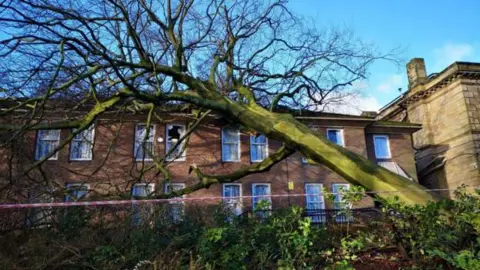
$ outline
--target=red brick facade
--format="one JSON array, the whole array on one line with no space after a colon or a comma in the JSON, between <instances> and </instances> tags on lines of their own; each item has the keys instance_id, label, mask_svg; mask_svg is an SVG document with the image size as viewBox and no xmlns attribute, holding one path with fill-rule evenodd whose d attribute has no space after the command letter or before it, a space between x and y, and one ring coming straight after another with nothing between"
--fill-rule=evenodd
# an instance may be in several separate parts
<instances>
[{"instance_id":1,"label":"red brick facade","mask_svg":"<svg viewBox=\"0 0 480 270\"><path fill-rule=\"evenodd\" d=\"M70 145L59 151L58 160L49 160L42 165L43 173L60 190L67 183L90 183L90 197L95 198L98 194L128 197L133 184L141 182L154 183L156 192L160 193L164 192L163 176L155 168L150 170L140 177L142 167L147 168L153 166L152 162L136 162L133 155L135 124L144 123L144 116L126 118L121 123L110 120L97 120L95 127L93 158L89 161L71 161L69 157ZM418 126L388 127L369 118L356 117L341 115L325 117L320 116L302 120L313 129L325 136L327 128L343 128L344 144L346 148L371 160L376 162L372 138L373 134L385 134L389 136L392 161L396 162L416 181L417 177L415 169L414 156L411 139L411 133L418 130ZM186 149L186 160L172 162L168 167L173 182L189 185L199 181L194 174L189 174L189 165L196 164L203 172L211 174L223 174L253 164L250 160L250 135L241 132L241 162L222 162L221 120L210 119L200 126L191 136ZM285 197L272 199L273 208L294 204L304 206L305 197L293 195L305 193L305 183L321 183L327 190L331 190L333 183L346 183L341 177L321 166L303 163L300 153L297 153L276 165L268 172L251 175L240 180L242 196L252 196L252 183L270 183L272 195L285 195ZM40 179L38 169L29 173L29 178L20 175L20 167L24 169L33 163L35 148L35 134L33 131L21 145L14 149L16 153L22 152L20 159L15 157L13 166L8 154L4 155L1 175L2 181L14 181L15 185L10 194L21 194L26 197L26 190L30 190ZM161 156L165 155L165 127L167 123L184 123L183 120L172 120L165 123L155 123L155 132L154 143L156 155ZM214 185L186 196L190 197L222 196L222 185ZM281 144L269 139L269 153L273 153ZM372 207L373 201L367 197L357 207ZM2 201L22 200L18 197L3 194ZM61 141L69 135L70 130L61 130ZM251 207L251 198L243 201L243 207ZM293 189L289 190L288 182L293 182ZM208 203L217 203L221 200L209 200ZM327 208L332 208L331 203L327 202ZM61 200L61 192L56 200ZM3 148L4 153L10 152Z\"/></svg>"}]
</instances>

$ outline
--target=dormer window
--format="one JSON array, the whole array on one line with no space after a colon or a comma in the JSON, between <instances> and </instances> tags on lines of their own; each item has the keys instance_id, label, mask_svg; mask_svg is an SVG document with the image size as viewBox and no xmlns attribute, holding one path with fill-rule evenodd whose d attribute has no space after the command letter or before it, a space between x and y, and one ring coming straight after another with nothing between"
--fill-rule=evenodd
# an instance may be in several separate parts
<instances>
[{"instance_id":1,"label":"dormer window","mask_svg":"<svg viewBox=\"0 0 480 270\"><path fill-rule=\"evenodd\" d=\"M390 147L389 142L389 137L386 135L374 135L373 138L374 143L375 157L378 159L390 159L391 157Z\"/></svg>"}]
</instances>

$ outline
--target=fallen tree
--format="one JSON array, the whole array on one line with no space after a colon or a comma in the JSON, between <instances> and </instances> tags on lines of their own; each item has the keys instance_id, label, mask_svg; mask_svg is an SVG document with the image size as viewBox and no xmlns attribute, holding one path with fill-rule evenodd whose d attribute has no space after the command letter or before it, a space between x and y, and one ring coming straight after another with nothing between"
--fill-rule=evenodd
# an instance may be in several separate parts
<instances>
[{"instance_id":1,"label":"fallen tree","mask_svg":"<svg viewBox=\"0 0 480 270\"><path fill-rule=\"evenodd\" d=\"M312 131L288 113L279 113L274 110L280 105L298 109L318 109L337 103L350 94L353 84L365 78L369 64L378 59L390 59L390 54L381 55L346 31L333 30L319 31L311 28L291 13L285 1L169 1L163 2L142 0L58 1L27 0L1 3L0 21L3 25L0 55L3 59L1 85L5 97L14 103L0 113L4 116L24 109L26 122L21 125L1 124L0 129L13 131L14 136L20 136L19 130L75 128L77 133L87 128L95 119L109 110L147 111L150 120L157 108L172 105L191 106L198 110L197 121L210 110L245 129L283 142L284 146L262 162L229 175L207 175L192 164L191 170L200 178L199 184L174 192L171 196L188 193L218 183L235 181L249 174L265 171L296 151L335 172L351 183L361 185L369 191L387 191L377 195L384 198L396 196L408 204L422 204L436 199L420 185L393 173L346 149L335 145ZM80 105L90 103L96 104L85 112L65 120L46 123L42 121L49 101L64 98L75 101ZM155 161L156 168L168 178L168 162L164 157ZM175 147L180 147L197 125L193 124ZM74 136L74 132L54 150L62 149ZM32 168L42 164L49 156L33 164ZM400 190L404 193L387 193Z\"/></svg>"}]
</instances>

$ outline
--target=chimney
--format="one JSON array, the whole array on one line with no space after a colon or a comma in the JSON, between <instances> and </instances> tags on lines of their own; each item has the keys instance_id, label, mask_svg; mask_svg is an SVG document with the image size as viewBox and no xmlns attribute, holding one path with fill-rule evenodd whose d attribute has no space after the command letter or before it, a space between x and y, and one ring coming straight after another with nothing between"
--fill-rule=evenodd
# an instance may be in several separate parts
<instances>
[{"instance_id":1,"label":"chimney","mask_svg":"<svg viewBox=\"0 0 480 270\"><path fill-rule=\"evenodd\" d=\"M362 111L360 116L372 118L376 117L377 113L376 111Z\"/></svg>"},{"instance_id":2,"label":"chimney","mask_svg":"<svg viewBox=\"0 0 480 270\"><path fill-rule=\"evenodd\" d=\"M427 81L427 75L426 70L425 63L423 58L412 58L407 65L407 73L409 85L408 84L409 89L410 89L418 85Z\"/></svg>"}]
</instances>

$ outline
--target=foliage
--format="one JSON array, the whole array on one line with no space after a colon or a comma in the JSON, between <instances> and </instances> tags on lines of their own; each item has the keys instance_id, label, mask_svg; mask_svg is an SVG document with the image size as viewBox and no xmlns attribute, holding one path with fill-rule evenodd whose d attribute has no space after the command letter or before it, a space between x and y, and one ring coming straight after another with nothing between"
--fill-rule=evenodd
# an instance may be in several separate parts
<instances>
[{"instance_id":1,"label":"foliage","mask_svg":"<svg viewBox=\"0 0 480 270\"><path fill-rule=\"evenodd\" d=\"M311 227L310 219L302 217L303 211L299 208L294 207L286 210L275 212L270 216L260 219L236 220L224 223L221 227L206 228L198 244L199 262L211 268L225 267L231 269L270 268L289 269L304 268L314 264L313 258L316 253L325 247L326 233L324 226Z\"/></svg>"},{"instance_id":2,"label":"foliage","mask_svg":"<svg viewBox=\"0 0 480 270\"><path fill-rule=\"evenodd\" d=\"M354 269L357 264L370 262L399 265L421 269L480 269L480 208L478 194L471 194L460 188L456 193L456 200L445 200L423 206L407 206L397 200L383 201L382 214L366 223L349 224L350 229L345 232L345 225L313 224L309 218L304 217L304 211L297 207L272 211L267 204L262 210L269 214L260 215L254 212L234 217L227 207L199 207L190 209L181 221L173 222L165 217L164 209L155 209L150 218L142 216L141 222L134 222L123 213L112 217L113 210L102 213L73 208L55 213L59 221L48 227L32 228L17 232L5 233L2 237L3 244L0 254L0 265L7 269Z\"/></svg>"},{"instance_id":3,"label":"foliage","mask_svg":"<svg viewBox=\"0 0 480 270\"><path fill-rule=\"evenodd\" d=\"M462 269L480 269L480 209L479 190L475 194L467 193L465 186L455 192L456 200L443 200L437 203L431 203L423 207L419 206L406 206L397 200L390 200L384 209L392 226L395 242L403 253L420 264L429 263L439 260L446 264Z\"/></svg>"}]
</instances>

